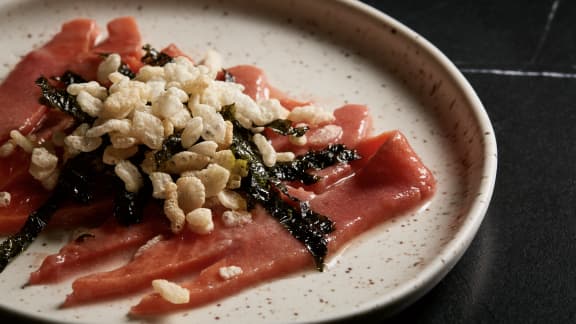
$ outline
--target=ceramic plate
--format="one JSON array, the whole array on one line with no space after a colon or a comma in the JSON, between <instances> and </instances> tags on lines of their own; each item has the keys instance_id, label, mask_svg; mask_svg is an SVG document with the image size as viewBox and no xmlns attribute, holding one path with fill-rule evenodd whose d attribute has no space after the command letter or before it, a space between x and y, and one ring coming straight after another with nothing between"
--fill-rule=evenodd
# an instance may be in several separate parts
<instances>
[{"instance_id":1,"label":"ceramic plate","mask_svg":"<svg viewBox=\"0 0 576 324\"><path fill-rule=\"evenodd\" d=\"M102 27L112 18L123 15L134 15L139 22L144 40L158 48L173 42L198 59L211 47L223 54L226 65L255 64L265 70L272 84L299 99L313 100L327 107L335 108L346 103L368 104L375 121L375 132L400 129L438 179L438 192L430 202L418 211L392 219L355 240L341 253L330 261L325 272L309 271L263 284L213 304L163 317L161 323L198 322L238 323L238 318L247 323L308 322L338 319L377 309L389 314L406 306L429 290L452 268L468 246L480 225L492 194L496 168L496 145L490 122L480 102L468 83L449 60L425 40L393 19L356 1L315 0L265 1L63 1L0 1L0 42L3 52L0 75L5 75L24 53L50 39L64 21L81 16L95 18ZM65 233L47 233L0 275L0 304L6 310L54 322L117 323L128 321L125 315L138 296L69 309L57 309L70 289L70 282L47 286L22 287L31 271L39 265L43 257L58 250L68 238Z\"/></svg>"}]
</instances>

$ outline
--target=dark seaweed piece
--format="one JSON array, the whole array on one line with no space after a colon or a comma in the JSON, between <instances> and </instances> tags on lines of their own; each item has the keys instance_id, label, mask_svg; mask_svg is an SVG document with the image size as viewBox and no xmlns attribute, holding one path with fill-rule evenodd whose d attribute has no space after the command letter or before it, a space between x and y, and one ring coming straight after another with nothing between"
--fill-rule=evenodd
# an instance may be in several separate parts
<instances>
[{"instance_id":1,"label":"dark seaweed piece","mask_svg":"<svg viewBox=\"0 0 576 324\"><path fill-rule=\"evenodd\" d=\"M99 184L107 184L111 178L115 177L112 168L102 162L102 155L105 145L101 145L100 148L94 151L80 154L68 160L63 168L59 177L58 186L62 188L71 198L81 203L88 203L92 201L95 195L96 189L100 187Z\"/></svg>"},{"instance_id":2,"label":"dark seaweed piece","mask_svg":"<svg viewBox=\"0 0 576 324\"><path fill-rule=\"evenodd\" d=\"M347 149L345 145L341 144L333 144L322 150L316 151L311 151L302 156L298 156L294 161L288 162L279 162L272 168L272 172L276 178L280 180L291 181L299 180L306 185L312 184L318 181L319 177L309 174L308 171L312 169L316 170L320 170L339 163L347 163L361 158L355 150Z\"/></svg>"},{"instance_id":3,"label":"dark seaweed piece","mask_svg":"<svg viewBox=\"0 0 576 324\"><path fill-rule=\"evenodd\" d=\"M118 72L123 75L126 76L131 79L135 78L136 75L132 70L128 64L122 61L117 71ZM101 53L100 55L103 59L107 58L110 54L111 53Z\"/></svg>"},{"instance_id":4,"label":"dark seaweed piece","mask_svg":"<svg viewBox=\"0 0 576 324\"><path fill-rule=\"evenodd\" d=\"M144 202L146 195L142 193L142 190L135 193L125 190L125 188L121 187L116 195L114 199L114 205L113 212L114 216L119 223L126 226L133 224L139 223L143 220Z\"/></svg>"},{"instance_id":5,"label":"dark seaweed piece","mask_svg":"<svg viewBox=\"0 0 576 324\"><path fill-rule=\"evenodd\" d=\"M65 86L76 83L83 83L87 82L86 80L79 75L67 70L61 76L53 77L53 79L57 81L62 83Z\"/></svg>"},{"instance_id":6,"label":"dark seaweed piece","mask_svg":"<svg viewBox=\"0 0 576 324\"><path fill-rule=\"evenodd\" d=\"M292 201L297 203L298 207L293 206L282 198L282 193L287 191L274 176L273 172L263 164L261 156L255 144L251 141L252 135L251 131L245 129L236 121L232 121L234 125L234 134L231 149L237 158L247 160L249 172L247 176L243 178L241 188L247 196L250 207L259 203L295 238L305 246L314 259L317 269L322 272L324 264L324 259L327 253L327 239L326 235L334 230L334 223L326 217L312 211L307 204L300 201L294 197L289 197ZM228 109L223 109L225 116L231 115Z\"/></svg>"},{"instance_id":7,"label":"dark seaweed piece","mask_svg":"<svg viewBox=\"0 0 576 324\"><path fill-rule=\"evenodd\" d=\"M10 236L1 243L0 244L0 272L2 272L8 264L10 262L21 253L35 240L38 235L46 226L51 217L58 208L64 199L65 195L61 190L55 190L48 200L38 209L30 214L22 228L16 233Z\"/></svg>"},{"instance_id":8,"label":"dark seaweed piece","mask_svg":"<svg viewBox=\"0 0 576 324\"><path fill-rule=\"evenodd\" d=\"M299 137L304 135L309 129L309 126L295 127L292 126L292 121L284 119L277 119L264 126L269 128L278 133L285 136L290 135Z\"/></svg>"},{"instance_id":9,"label":"dark seaweed piece","mask_svg":"<svg viewBox=\"0 0 576 324\"><path fill-rule=\"evenodd\" d=\"M163 52L160 52L153 48L149 44L145 44L142 49L146 52L145 53L140 60L145 64L153 66L163 66L166 64L174 61L174 58Z\"/></svg>"},{"instance_id":10,"label":"dark seaweed piece","mask_svg":"<svg viewBox=\"0 0 576 324\"><path fill-rule=\"evenodd\" d=\"M158 169L163 169L166 162L174 155L179 152L183 151L184 149L181 144L181 131L178 131L173 134L169 136L163 141L161 149L154 153L154 158Z\"/></svg>"},{"instance_id":11,"label":"dark seaweed piece","mask_svg":"<svg viewBox=\"0 0 576 324\"><path fill-rule=\"evenodd\" d=\"M118 72L125 76L126 76L131 79L135 78L136 75L126 63L122 62L119 68L118 67Z\"/></svg>"},{"instance_id":12,"label":"dark seaweed piece","mask_svg":"<svg viewBox=\"0 0 576 324\"><path fill-rule=\"evenodd\" d=\"M149 178L145 177L145 182L143 187L137 192L130 192L126 190L123 182L116 177L115 180L116 193L114 199L113 215L120 224L126 226L139 223L143 220L144 208L149 199L152 194L152 187Z\"/></svg>"},{"instance_id":13,"label":"dark seaweed piece","mask_svg":"<svg viewBox=\"0 0 576 324\"><path fill-rule=\"evenodd\" d=\"M76 100L76 97L67 93L65 89L56 87L51 84L48 79L42 76L35 81L36 85L40 87L42 95L40 99L40 103L60 110L72 116L77 123L92 123L95 119L83 111L82 111Z\"/></svg>"},{"instance_id":14,"label":"dark seaweed piece","mask_svg":"<svg viewBox=\"0 0 576 324\"><path fill-rule=\"evenodd\" d=\"M60 207L61 203L70 198L83 203L89 203L93 198L94 181L98 178L98 161L94 157L96 154L92 152L79 155L67 161L62 170L56 187L51 195L43 205L29 215L24 225L17 233L10 236L0 244L0 272L2 272L9 262L25 250L36 238L41 231L45 228L55 211Z\"/></svg>"},{"instance_id":15,"label":"dark seaweed piece","mask_svg":"<svg viewBox=\"0 0 576 324\"><path fill-rule=\"evenodd\" d=\"M143 208L138 208L142 206L137 203L138 193L130 192L121 187L120 191L115 195L113 213L118 222L123 225L128 225L136 223L139 223L142 219Z\"/></svg>"}]
</instances>

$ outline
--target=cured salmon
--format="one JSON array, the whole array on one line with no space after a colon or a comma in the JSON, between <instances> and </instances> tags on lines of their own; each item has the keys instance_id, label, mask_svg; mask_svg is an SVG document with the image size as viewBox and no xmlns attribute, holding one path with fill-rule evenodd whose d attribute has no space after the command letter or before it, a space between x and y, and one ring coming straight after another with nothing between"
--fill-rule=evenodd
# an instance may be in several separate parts
<instances>
[{"instance_id":1,"label":"cured salmon","mask_svg":"<svg viewBox=\"0 0 576 324\"><path fill-rule=\"evenodd\" d=\"M234 77L234 82L241 84L245 87L244 92L246 94L256 101L272 98L278 99L283 106L288 109L291 110L296 107L302 106L308 104L305 102L296 100L290 97L281 91L271 86L264 72L260 68L250 65L240 65L225 69Z\"/></svg>"},{"instance_id":2,"label":"cured salmon","mask_svg":"<svg viewBox=\"0 0 576 324\"><path fill-rule=\"evenodd\" d=\"M334 252L352 239L368 229L400 213L405 212L419 205L434 193L435 181L431 173L422 163L400 132L388 133L385 142L374 154L370 161L354 176L318 195L310 201L311 209L329 216L336 223L336 231L329 235L329 251ZM208 267L193 269L200 272L194 279L180 284L190 291L190 301L186 304L174 304L167 301L158 294L150 294L143 298L140 303L131 309L131 314L135 316L154 315L197 306L220 299L262 282L313 266L313 262L304 247L291 237L275 220L259 209L255 213L254 222L240 229L242 234L226 233L226 238L232 240L230 251ZM233 265L243 268L243 273L237 277L225 280L219 273L220 268ZM98 289L101 282L92 278L92 285L82 287L86 290ZM168 250L156 252L160 254L171 254ZM219 238L206 237L198 240L210 240ZM75 299L74 292L67 300Z\"/></svg>"},{"instance_id":3,"label":"cured salmon","mask_svg":"<svg viewBox=\"0 0 576 324\"><path fill-rule=\"evenodd\" d=\"M136 73L142 65L140 59L142 55L141 46L142 48L142 40L137 23L133 17L125 16L127 17L120 17L110 21L107 25L108 37L101 42L97 44L87 53L82 58L82 60L70 66L70 70L80 75L87 80L96 80L96 72L99 64L102 60L102 55L114 53L119 54L124 62Z\"/></svg>"},{"instance_id":4,"label":"cured salmon","mask_svg":"<svg viewBox=\"0 0 576 324\"><path fill-rule=\"evenodd\" d=\"M0 107L3 116L0 120L0 145L8 139L10 130L18 129L26 135L34 130L44 118L47 108L38 102L40 91L34 82L39 76L44 75L49 77L62 75L71 65L79 63L86 54L90 52L99 33L98 28L94 21L87 19L77 19L64 24L61 30L52 40L42 47L27 54L16 66L0 86Z\"/></svg>"},{"instance_id":5,"label":"cured salmon","mask_svg":"<svg viewBox=\"0 0 576 324\"><path fill-rule=\"evenodd\" d=\"M87 19L78 19L65 23L59 33L43 47L26 55L0 86L0 108L3 116L0 120L0 145L8 138L11 130L17 129L26 134L32 132L42 138L49 138L53 131L63 129L71 125L71 118L56 110L49 110L39 103L40 90L33 82L41 75L49 77L62 75L67 69L93 80L98 65L102 60L101 54L115 52L120 53L124 62L139 62L141 55L141 37L135 20L131 17L121 17L108 22L108 37L99 44L94 43L100 32L95 22ZM29 155L19 149L7 158L0 158L0 191L10 192L13 203L6 207L0 207L0 235L13 233L21 227L30 213L40 207L49 195L29 173ZM82 223L83 215L102 211L109 206L104 203L100 203L87 208L79 208L73 205L63 208L53 217L53 223L67 224L69 225ZM137 69L139 63L132 63Z\"/></svg>"},{"instance_id":6,"label":"cured salmon","mask_svg":"<svg viewBox=\"0 0 576 324\"><path fill-rule=\"evenodd\" d=\"M120 252L134 250L142 245L155 236L167 233L168 227L165 218L157 216L162 212L152 204L147 208L146 221L130 226L119 225L113 218L109 218L106 222L99 227L83 231L74 238L56 254L50 255L44 259L39 269L30 275L29 284L43 284L57 282L78 271L86 268L102 259L113 257Z\"/></svg>"},{"instance_id":7,"label":"cured salmon","mask_svg":"<svg viewBox=\"0 0 576 324\"><path fill-rule=\"evenodd\" d=\"M227 227L220 217L220 211L214 210L214 230L207 236L184 230L174 235L161 210L152 201L141 223L127 227L119 225L111 216L111 201L99 200L91 206L70 205L60 209L52 220L52 224L74 226L90 219L94 227L74 238L57 253L46 258L38 270L31 273L29 284L45 284L60 281L124 251L135 254L128 262L110 271L87 274L75 279L63 306L68 307L148 290L153 279L168 279L177 281L189 291L190 300L183 304L171 303L156 293L148 294L129 311L132 316L149 316L202 305L221 299L263 282L305 269L313 269L315 263L308 250L258 204L253 208L251 220L238 226ZM367 107L360 105L346 105L334 111L335 121L313 127L306 135L314 139L306 146L297 146L280 137L271 137L276 150L301 153L335 143L344 144L350 148L356 148L363 158L346 165L338 165L316 172L324 179L310 187L287 182L287 192L309 203L311 209L330 218L335 223L335 230L328 235L328 257L353 238L390 218L420 206L435 192L435 180L400 132L394 131L369 138L371 122ZM141 66L141 37L135 21L130 17L122 17L108 23L108 38L95 46L98 27L90 20L75 20L64 25L60 34L43 48L28 55L15 69L30 76L32 81L39 75L59 75L67 69L93 80L102 54L116 52L136 72ZM0 231L6 233L17 230L30 212L42 204L48 194L28 173L27 154L18 150L8 158L0 159L0 191L9 191L13 197L10 206L0 209ZM6 139L9 131L16 128L26 133L49 134L52 129L66 127L58 118L46 118L46 108L37 104L38 91L33 83L25 88L0 88L0 109L10 114L12 107L5 104L10 97L9 90L20 91L17 98L28 98L24 111L8 121L0 121L0 144ZM271 86L260 69L249 66L237 66L226 70L239 83L243 84L245 93L256 100L276 98L289 110L307 104L292 99ZM221 275L221 270L232 266L239 267L242 272L230 277ZM337 136L321 136L325 125L337 127ZM164 53L182 53L176 46L169 46ZM65 49L76 54L68 57L61 53ZM48 60L59 55L59 60Z\"/></svg>"}]
</instances>

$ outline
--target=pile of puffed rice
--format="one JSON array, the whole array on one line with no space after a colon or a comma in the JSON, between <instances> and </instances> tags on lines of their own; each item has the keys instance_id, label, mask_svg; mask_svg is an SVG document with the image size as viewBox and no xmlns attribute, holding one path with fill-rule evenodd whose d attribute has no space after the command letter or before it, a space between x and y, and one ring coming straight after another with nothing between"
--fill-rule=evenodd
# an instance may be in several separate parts
<instances>
[{"instance_id":1,"label":"pile of puffed rice","mask_svg":"<svg viewBox=\"0 0 576 324\"><path fill-rule=\"evenodd\" d=\"M124 183L126 191L137 192L142 188L145 176L150 178L153 188L153 198L164 199L164 211L171 224L172 232L180 232L185 226L197 234L209 234L214 227L210 205L219 204L227 209L222 216L225 226L237 226L251 221L251 215L247 210L247 203L242 196L233 190L239 188L243 174L235 168L235 156L229 148L232 142L233 125L219 114L222 107L234 104L236 120L244 127L253 131L253 140L262 155L264 164L269 167L280 161L292 161L295 155L290 152L276 152L266 137L261 134L263 126L277 119L287 119L297 123L313 126L334 120L333 114L310 104L288 111L275 99L266 99L257 102L243 92L243 85L216 80L217 73L222 70L222 58L217 52L209 51L200 65L194 65L187 57L178 57L163 66L143 66L133 80L120 73L121 59L118 54L108 55L98 68L98 81L71 84L67 88L68 93L75 96L81 109L96 120L93 124L81 124L69 134L54 133L51 145L63 147L65 160L78 154L97 150L103 143L102 136L109 135L110 143L104 150L102 158L105 164L114 165L114 172ZM11 131L11 139L0 148L0 155L7 156L17 145L31 154L30 173L48 189L55 188L62 163L48 145L40 145L17 131ZM176 154L160 169L154 159L154 153L161 149L163 141L176 131L181 132L181 143L184 151ZM128 160L138 152L139 145L144 145L149 149L142 164L137 166ZM289 138L295 145L306 145L305 135Z\"/></svg>"}]
</instances>

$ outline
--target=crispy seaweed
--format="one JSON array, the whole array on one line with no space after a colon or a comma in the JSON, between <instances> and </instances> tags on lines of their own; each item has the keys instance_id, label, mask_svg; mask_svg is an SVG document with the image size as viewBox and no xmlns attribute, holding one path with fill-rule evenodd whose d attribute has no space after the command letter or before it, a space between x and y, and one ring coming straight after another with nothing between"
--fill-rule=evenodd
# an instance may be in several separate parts
<instances>
[{"instance_id":1,"label":"crispy seaweed","mask_svg":"<svg viewBox=\"0 0 576 324\"><path fill-rule=\"evenodd\" d=\"M265 166L260 153L251 139L253 134L250 130L244 128L233 118L234 106L223 107L222 113L225 119L231 120L234 126L234 133L231 149L237 158L248 161L248 174L242 181L241 190L247 196L250 206L260 204L295 238L305 246L314 259L317 269L322 272L328 244L327 235L334 230L334 223L327 217L311 210L309 204L289 195L287 190L281 181L288 178L298 180L307 181L310 176L305 172L312 167L324 168L337 163L344 163L352 159L358 158L358 154L343 147L328 148L324 151L319 151L312 155L300 157L298 163L284 166L290 173L285 175L283 168L270 168ZM305 170L296 170L295 167L305 167ZM292 203L282 197L287 197Z\"/></svg>"},{"instance_id":2,"label":"crispy seaweed","mask_svg":"<svg viewBox=\"0 0 576 324\"><path fill-rule=\"evenodd\" d=\"M174 58L167 54L163 52L157 50L153 48L148 43L142 47L145 53L140 60L145 64L153 66L163 66L166 64L174 61Z\"/></svg>"},{"instance_id":3,"label":"crispy seaweed","mask_svg":"<svg viewBox=\"0 0 576 324\"><path fill-rule=\"evenodd\" d=\"M40 87L42 95L40 99L40 103L60 110L72 116L77 123L92 123L95 119L83 111L78 104L75 96L69 94L65 88L60 88L52 85L46 77L41 76L35 81L36 85Z\"/></svg>"}]
</instances>

